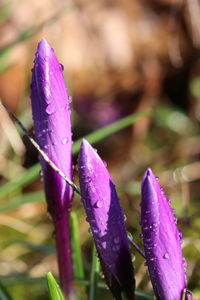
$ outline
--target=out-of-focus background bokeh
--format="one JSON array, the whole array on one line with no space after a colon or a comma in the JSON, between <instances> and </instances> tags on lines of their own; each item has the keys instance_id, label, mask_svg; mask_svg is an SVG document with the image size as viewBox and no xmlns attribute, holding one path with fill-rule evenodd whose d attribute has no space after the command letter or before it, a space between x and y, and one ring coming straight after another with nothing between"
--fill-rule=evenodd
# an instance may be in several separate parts
<instances>
[{"instance_id":1,"label":"out-of-focus background bokeh","mask_svg":"<svg viewBox=\"0 0 200 300\"><path fill-rule=\"evenodd\" d=\"M136 242L142 247L139 222L140 218L140 182L145 169L150 166L158 177L168 196L173 199L172 205L175 209L179 227L183 234L182 247L187 263L188 288L194 291L194 299L200 299L200 129L200 0L75 0L64 1L60 0L0 0L0 97L25 125L28 130L32 131L32 120L30 108L30 88L31 70L37 45L42 38L46 39L54 49L59 60L64 66L64 75L72 100L73 136L75 140L97 129L108 125L130 114L142 111L152 111L151 116L142 119L135 124L104 139L95 146L102 157L106 162L117 187L126 218L127 228L133 235ZM30 172L38 161L38 154L31 144L0 106L0 282L8 289L15 300L32 299L48 299L44 276L49 270L57 275L57 270L51 221L46 210L41 180ZM73 210L79 215L80 234L86 277L89 273L91 260L91 236L79 198L75 197ZM137 287L142 290L151 291L151 286L143 259L136 254L135 262ZM74 161L75 180L77 183L76 155ZM112 299L107 290L102 299Z\"/></svg>"}]
</instances>

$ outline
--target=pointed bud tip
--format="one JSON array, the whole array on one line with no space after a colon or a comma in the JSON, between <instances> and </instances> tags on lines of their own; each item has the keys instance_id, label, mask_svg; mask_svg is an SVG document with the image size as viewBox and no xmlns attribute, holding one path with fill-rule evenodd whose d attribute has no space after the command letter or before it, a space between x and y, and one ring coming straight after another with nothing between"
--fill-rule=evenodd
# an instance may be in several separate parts
<instances>
[{"instance_id":1,"label":"pointed bud tip","mask_svg":"<svg viewBox=\"0 0 200 300\"><path fill-rule=\"evenodd\" d=\"M40 57L44 57L49 55L51 50L51 48L47 41L44 39L42 39L38 44L37 50L36 54L40 56Z\"/></svg>"},{"instance_id":2,"label":"pointed bud tip","mask_svg":"<svg viewBox=\"0 0 200 300\"><path fill-rule=\"evenodd\" d=\"M145 184L143 183L150 182L148 181L152 179L155 178L155 176L152 170L150 169L152 168L148 168L145 172L142 180L142 186Z\"/></svg>"},{"instance_id":3,"label":"pointed bud tip","mask_svg":"<svg viewBox=\"0 0 200 300\"><path fill-rule=\"evenodd\" d=\"M151 168L149 168L145 171L144 176L144 177L148 177L153 175L154 177L153 170L152 172Z\"/></svg>"},{"instance_id":4,"label":"pointed bud tip","mask_svg":"<svg viewBox=\"0 0 200 300\"><path fill-rule=\"evenodd\" d=\"M86 139L82 139L80 150L81 155L91 154L95 154L96 157L97 155L97 154L93 147L92 146Z\"/></svg>"}]
</instances>

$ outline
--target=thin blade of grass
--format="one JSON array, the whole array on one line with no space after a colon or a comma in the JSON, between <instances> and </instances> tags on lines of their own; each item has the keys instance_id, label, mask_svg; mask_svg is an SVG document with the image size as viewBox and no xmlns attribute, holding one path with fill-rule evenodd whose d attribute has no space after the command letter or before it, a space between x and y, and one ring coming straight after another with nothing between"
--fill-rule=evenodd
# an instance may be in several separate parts
<instances>
[{"instance_id":1,"label":"thin blade of grass","mask_svg":"<svg viewBox=\"0 0 200 300\"><path fill-rule=\"evenodd\" d=\"M3 300L12 300L12 299L8 292L2 284L0 282L0 299Z\"/></svg>"},{"instance_id":2,"label":"thin blade of grass","mask_svg":"<svg viewBox=\"0 0 200 300\"><path fill-rule=\"evenodd\" d=\"M8 204L1 205L0 208L0 212L4 212L9 211L16 209L21 206L27 203L31 203L42 202L44 199L44 193L40 191L38 192L34 192L26 193L22 195L14 197L10 200Z\"/></svg>"},{"instance_id":3,"label":"thin blade of grass","mask_svg":"<svg viewBox=\"0 0 200 300\"><path fill-rule=\"evenodd\" d=\"M84 137L86 139L93 145L98 142L111 135L135 123L139 120L151 114L151 112L147 111L144 112L136 113L124 118L117 121L112 124L105 127L97 130L94 132L89 134ZM37 164L30 168L17 178L3 185L0 190L0 199L1 199L18 191L19 191L37 178L39 177L40 165L38 162ZM73 143L73 155L76 155L78 152L80 147L81 139L80 139Z\"/></svg>"},{"instance_id":4,"label":"thin blade of grass","mask_svg":"<svg viewBox=\"0 0 200 300\"><path fill-rule=\"evenodd\" d=\"M5 286L9 286L17 283L24 284L37 283L43 286L46 284L44 277L28 277L28 275L19 275L19 274L15 276L8 275L10 276L1 276L1 280ZM155 298L152 294L144 292L140 290L136 289L135 292L135 294L139 299L143 300L154 300ZM90 281L86 279L81 279L75 278L75 282L76 281L81 285L87 287L91 286L90 285ZM106 289L106 283L101 280L99 280L97 284L97 287L101 289Z\"/></svg>"},{"instance_id":5,"label":"thin blade of grass","mask_svg":"<svg viewBox=\"0 0 200 300\"><path fill-rule=\"evenodd\" d=\"M98 287L98 280L100 268L100 265L99 260L97 256L96 249L97 248L93 247L92 260L92 264L90 278L90 283L89 296L89 300L96 300L96 296Z\"/></svg>"},{"instance_id":6,"label":"thin blade of grass","mask_svg":"<svg viewBox=\"0 0 200 300\"><path fill-rule=\"evenodd\" d=\"M51 272L48 272L46 276L47 278L47 282L50 298L52 300L66 300L62 293L60 288L58 284L53 276Z\"/></svg>"},{"instance_id":7,"label":"thin blade of grass","mask_svg":"<svg viewBox=\"0 0 200 300\"><path fill-rule=\"evenodd\" d=\"M84 274L83 261L82 257L81 250L79 235L78 220L77 215L75 212L71 212L70 216L71 220L71 235L72 241L71 239L72 248L73 266L74 270L74 274L75 278L82 279L84 279Z\"/></svg>"}]
</instances>

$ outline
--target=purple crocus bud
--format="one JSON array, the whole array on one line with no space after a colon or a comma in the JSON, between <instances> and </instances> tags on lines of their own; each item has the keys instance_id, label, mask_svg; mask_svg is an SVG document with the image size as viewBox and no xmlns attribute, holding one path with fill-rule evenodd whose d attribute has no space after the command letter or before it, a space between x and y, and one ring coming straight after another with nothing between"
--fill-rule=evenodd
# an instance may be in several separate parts
<instances>
[{"instance_id":1,"label":"purple crocus bud","mask_svg":"<svg viewBox=\"0 0 200 300\"><path fill-rule=\"evenodd\" d=\"M108 171L103 162L97 153L87 141L83 140L81 145L78 164L79 174L79 178L83 204L87 215L87 221L89 222L103 271L108 285L115 298L121 300L121 293L123 292L127 295L128 299L134 299L134 277L130 251L128 243L127 234L125 227L123 214L120 206L118 197L113 183Z\"/></svg>"},{"instance_id":2,"label":"purple crocus bud","mask_svg":"<svg viewBox=\"0 0 200 300\"><path fill-rule=\"evenodd\" d=\"M67 177L72 181L72 146L71 133L70 110L70 105L68 99L68 95L63 76L63 67L58 61L53 50L44 39L38 45L37 51L35 56L34 65L32 72L31 95L32 112L33 116L36 141L43 150L59 169L60 168ZM52 217L55 226L55 230L61 285L65 294L69 294L70 287L72 279L72 269L69 230L69 215L73 194L72 190L69 186L51 167L43 158L40 158L42 169L46 198L48 205L48 209Z\"/></svg>"},{"instance_id":3,"label":"purple crocus bud","mask_svg":"<svg viewBox=\"0 0 200 300\"><path fill-rule=\"evenodd\" d=\"M145 173L143 178L142 185L141 219L142 233L144 245L146 260L152 284L157 298L164 300L181 300L186 287L186 278L184 269L185 261L182 255L181 246L181 232L177 229L175 217L169 203L168 199L165 195L151 169L148 169Z\"/></svg>"}]
</instances>

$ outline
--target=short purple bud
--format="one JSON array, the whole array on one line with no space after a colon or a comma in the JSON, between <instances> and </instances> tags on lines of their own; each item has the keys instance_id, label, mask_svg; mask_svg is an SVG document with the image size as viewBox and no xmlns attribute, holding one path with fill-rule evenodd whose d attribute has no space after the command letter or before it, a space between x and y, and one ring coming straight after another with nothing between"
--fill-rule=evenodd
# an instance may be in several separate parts
<instances>
[{"instance_id":1,"label":"short purple bud","mask_svg":"<svg viewBox=\"0 0 200 300\"><path fill-rule=\"evenodd\" d=\"M186 277L184 269L185 260L182 255L180 236L180 232L177 227L175 217L173 211L170 206L169 201L165 195L151 169L148 169L143 176L142 187L141 218L142 231L146 260L152 284L157 298L164 300L181 300L184 291L186 287Z\"/></svg>"},{"instance_id":2,"label":"short purple bud","mask_svg":"<svg viewBox=\"0 0 200 300\"><path fill-rule=\"evenodd\" d=\"M123 292L127 295L128 299L134 299L134 277L130 251L124 222L124 218L117 194L113 182L105 165L97 153L87 141L83 140L81 145L78 164L80 185L83 203L91 229L106 281L115 299L121 300L121 292Z\"/></svg>"}]
</instances>

